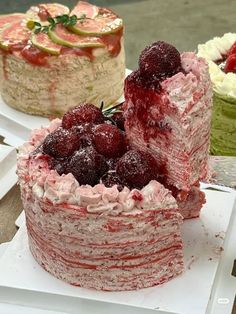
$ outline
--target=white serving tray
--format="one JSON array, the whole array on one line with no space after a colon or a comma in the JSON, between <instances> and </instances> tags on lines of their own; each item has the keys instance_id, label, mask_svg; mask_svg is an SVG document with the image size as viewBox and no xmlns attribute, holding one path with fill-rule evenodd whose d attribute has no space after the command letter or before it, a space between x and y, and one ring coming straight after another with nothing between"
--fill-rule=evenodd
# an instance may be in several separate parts
<instances>
[{"instance_id":1,"label":"white serving tray","mask_svg":"<svg viewBox=\"0 0 236 314\"><path fill-rule=\"evenodd\" d=\"M221 259L222 247L224 247L224 237L226 232L230 237L230 230L229 223L235 198L235 193L212 191L206 190L207 203L202 210L200 218L185 221L182 227L186 270L184 274L161 286L128 292L102 292L71 286L55 278L42 269L33 259L28 249L26 229L22 226L0 260L0 302L5 302L69 313L114 313L143 313L172 313L191 314L216 313L211 311L217 293L216 288L218 280L216 274ZM230 313L233 301L231 294L228 298L227 310L219 313ZM236 287L236 278L233 279ZM229 275L232 267L228 271Z\"/></svg>"},{"instance_id":2,"label":"white serving tray","mask_svg":"<svg viewBox=\"0 0 236 314\"><path fill-rule=\"evenodd\" d=\"M15 185L18 179L16 173L16 149L12 147L5 145L0 144L0 201L6 193L11 189L13 185Z\"/></svg>"},{"instance_id":3,"label":"white serving tray","mask_svg":"<svg viewBox=\"0 0 236 314\"><path fill-rule=\"evenodd\" d=\"M30 115L16 110L7 105L4 101L0 95L0 134L5 138L4 142L12 146L17 147L25 142L29 138L31 130L38 128L46 126L49 124L49 120L46 118ZM126 69L126 76L131 73L132 70ZM122 96L118 101L118 103L123 101L124 99Z\"/></svg>"}]
</instances>

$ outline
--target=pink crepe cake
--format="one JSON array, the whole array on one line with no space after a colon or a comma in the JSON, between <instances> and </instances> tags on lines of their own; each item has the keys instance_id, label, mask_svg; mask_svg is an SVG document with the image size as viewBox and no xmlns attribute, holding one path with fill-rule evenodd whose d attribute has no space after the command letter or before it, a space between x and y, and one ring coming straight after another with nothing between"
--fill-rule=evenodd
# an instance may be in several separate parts
<instances>
[{"instance_id":1,"label":"pink crepe cake","mask_svg":"<svg viewBox=\"0 0 236 314\"><path fill-rule=\"evenodd\" d=\"M157 42L145 49L140 56L139 68L127 77L125 84L125 123L126 133L131 147L148 151L155 157L159 166L160 181L172 191L177 200L180 210L184 218L198 217L202 205L205 201L203 192L198 189L199 181L207 178L208 172L208 158L211 114L212 110L212 88L207 65L203 58L198 58L194 53L188 52L181 55L174 47L163 42Z\"/></svg>"},{"instance_id":2,"label":"pink crepe cake","mask_svg":"<svg viewBox=\"0 0 236 314\"><path fill-rule=\"evenodd\" d=\"M181 64L161 79L153 75L143 81L139 71L133 72L126 81L124 112L103 111L89 103L82 104L64 114L62 120L58 119L52 121L49 127L34 131L29 141L21 147L18 159L18 173L26 219L30 249L36 261L46 270L58 278L77 286L109 291L133 290L161 284L182 273L184 269L183 258L183 247L180 229L183 217L196 217L204 201L204 197L199 190L198 183L207 173L208 118L211 105L211 90L205 62L189 52L181 56ZM169 49L169 45L165 44L163 52Z\"/></svg>"}]
</instances>

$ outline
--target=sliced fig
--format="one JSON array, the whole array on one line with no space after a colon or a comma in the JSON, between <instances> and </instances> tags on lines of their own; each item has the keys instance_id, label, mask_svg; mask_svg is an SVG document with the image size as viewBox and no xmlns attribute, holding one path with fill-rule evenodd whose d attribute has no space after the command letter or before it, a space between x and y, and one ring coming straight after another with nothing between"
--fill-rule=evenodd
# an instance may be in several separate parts
<instances>
[{"instance_id":1,"label":"sliced fig","mask_svg":"<svg viewBox=\"0 0 236 314\"><path fill-rule=\"evenodd\" d=\"M79 1L78 3L71 12L70 15L75 15L79 18L85 15L87 19L88 18L92 18L91 19L95 18L98 14L99 12L99 8L96 6L84 1Z\"/></svg>"},{"instance_id":2,"label":"sliced fig","mask_svg":"<svg viewBox=\"0 0 236 314\"><path fill-rule=\"evenodd\" d=\"M27 43L28 39L30 38L31 32L26 26L25 22L21 21L17 21L6 25L5 27L0 30L0 47L3 49L8 50L19 45L23 45Z\"/></svg>"},{"instance_id":3,"label":"sliced fig","mask_svg":"<svg viewBox=\"0 0 236 314\"><path fill-rule=\"evenodd\" d=\"M61 50L61 45L59 45L53 42L46 33L41 32L36 34L34 33L32 33L31 38L30 38L33 45L39 49L50 54L55 55L59 55Z\"/></svg>"},{"instance_id":4,"label":"sliced fig","mask_svg":"<svg viewBox=\"0 0 236 314\"><path fill-rule=\"evenodd\" d=\"M59 16L65 14L69 14L70 11L69 8L61 4L55 3L49 3L45 4L38 4L40 5L30 7L30 8L26 13L27 19L30 20L48 23L47 20L50 17L54 18L57 16Z\"/></svg>"},{"instance_id":5,"label":"sliced fig","mask_svg":"<svg viewBox=\"0 0 236 314\"><path fill-rule=\"evenodd\" d=\"M88 36L90 37L84 36L80 36L71 32L64 27L60 24L57 24L54 30L49 30L48 34L51 39L54 43L68 47L84 48L85 47L103 47L104 45L101 40L102 39L94 37Z\"/></svg>"},{"instance_id":6,"label":"sliced fig","mask_svg":"<svg viewBox=\"0 0 236 314\"><path fill-rule=\"evenodd\" d=\"M72 26L69 27L71 31L72 31L77 34L82 35L90 35L98 36L105 35L117 32L119 30L123 27L123 23L121 19L119 18L112 19L108 18L98 17L99 18L91 19L86 19L82 21L78 21L76 25Z\"/></svg>"},{"instance_id":7,"label":"sliced fig","mask_svg":"<svg viewBox=\"0 0 236 314\"><path fill-rule=\"evenodd\" d=\"M70 31L71 30L76 33L82 35L94 35L99 36L114 33L116 32L123 27L123 25L122 18L121 20L118 16L108 9L102 8L101 7L98 14L94 19L90 18L78 19L76 25L70 27Z\"/></svg>"},{"instance_id":8,"label":"sliced fig","mask_svg":"<svg viewBox=\"0 0 236 314\"><path fill-rule=\"evenodd\" d=\"M19 13L14 13L12 14L0 15L0 29L4 27L9 23L20 21L21 21L25 18L25 14Z\"/></svg>"}]
</instances>

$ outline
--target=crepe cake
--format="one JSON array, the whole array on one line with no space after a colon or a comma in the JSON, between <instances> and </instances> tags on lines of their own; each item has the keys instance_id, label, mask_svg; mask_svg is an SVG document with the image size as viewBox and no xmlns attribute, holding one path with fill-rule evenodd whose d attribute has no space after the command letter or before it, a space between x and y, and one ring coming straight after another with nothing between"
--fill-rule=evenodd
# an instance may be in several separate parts
<instances>
[{"instance_id":1,"label":"crepe cake","mask_svg":"<svg viewBox=\"0 0 236 314\"><path fill-rule=\"evenodd\" d=\"M125 100L124 109L126 134L132 148L150 152L157 160L159 176L158 180L171 190L177 201L181 214L186 218L191 218L199 216L200 209L205 201L204 193L199 190L199 181L208 178L208 156L210 136L210 126L212 107L212 86L206 61L192 52L179 53L176 48L169 44L159 41L146 48L140 55L139 64L139 69L132 72L125 80Z\"/></svg>"},{"instance_id":2,"label":"crepe cake","mask_svg":"<svg viewBox=\"0 0 236 314\"><path fill-rule=\"evenodd\" d=\"M51 117L60 116L69 109L83 102L93 102L98 107L103 100L105 106L109 106L119 99L123 92L123 87L125 72L125 63L123 37L123 22L115 13L108 9L95 6L87 2L79 1L75 8L71 10L66 6L55 3L40 4L32 7L24 14L19 13L0 16L0 92L6 104L16 109L30 114Z\"/></svg>"},{"instance_id":3,"label":"crepe cake","mask_svg":"<svg viewBox=\"0 0 236 314\"><path fill-rule=\"evenodd\" d=\"M212 81L214 94L213 101L213 109L211 131L211 144L210 151L212 155L229 156L236 156L236 33L227 33L220 37L215 37L204 44L198 45L198 55L206 59L209 65L210 76Z\"/></svg>"},{"instance_id":4,"label":"crepe cake","mask_svg":"<svg viewBox=\"0 0 236 314\"><path fill-rule=\"evenodd\" d=\"M121 112L105 117L100 109L90 104L82 104L64 114L63 119L54 119L48 127L33 131L31 139L20 148L17 165L23 205L26 215L26 221L30 250L36 261L47 271L58 278L73 285L107 291L135 290L164 283L182 273L184 269L183 260L183 245L180 232L182 217L178 210L177 202L168 189L158 182L158 166L156 160L147 152L130 148L127 142Z\"/></svg>"}]
</instances>

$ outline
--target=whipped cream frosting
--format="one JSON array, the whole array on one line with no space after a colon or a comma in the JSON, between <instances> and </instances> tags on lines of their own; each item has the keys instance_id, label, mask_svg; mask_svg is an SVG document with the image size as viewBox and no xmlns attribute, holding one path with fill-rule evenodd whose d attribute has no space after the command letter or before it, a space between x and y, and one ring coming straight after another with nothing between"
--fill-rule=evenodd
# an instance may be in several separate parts
<instances>
[{"instance_id":1,"label":"whipped cream frosting","mask_svg":"<svg viewBox=\"0 0 236 314\"><path fill-rule=\"evenodd\" d=\"M204 44L198 45L198 56L202 57L206 59L209 65L209 70L211 79L213 84L213 88L215 92L221 95L236 98L236 74L231 72L227 73L221 70L221 69L214 61L221 60L222 56L226 55L230 48L236 41L236 33L227 33L221 37L216 37L208 41Z\"/></svg>"},{"instance_id":2,"label":"whipped cream frosting","mask_svg":"<svg viewBox=\"0 0 236 314\"><path fill-rule=\"evenodd\" d=\"M120 192L115 184L113 187L105 187L103 183L98 184L93 187L89 185L80 185L72 174L60 175L54 170L49 169L48 162L48 158L44 155L40 153L36 154L31 153L40 145L45 137L61 125L61 119L56 119L51 122L48 128L44 128L33 131L30 140L20 147L18 158L18 173L21 186L25 193L32 193L37 199L50 202L53 204L65 204L74 205L86 208L88 212L98 212L111 211L115 215L122 212L127 214L131 212L137 214L143 210L178 208L177 207L176 201L169 190L164 188L160 183L154 180L140 190L135 189L131 190L126 187ZM138 193L140 197L135 197Z\"/></svg>"}]
</instances>

